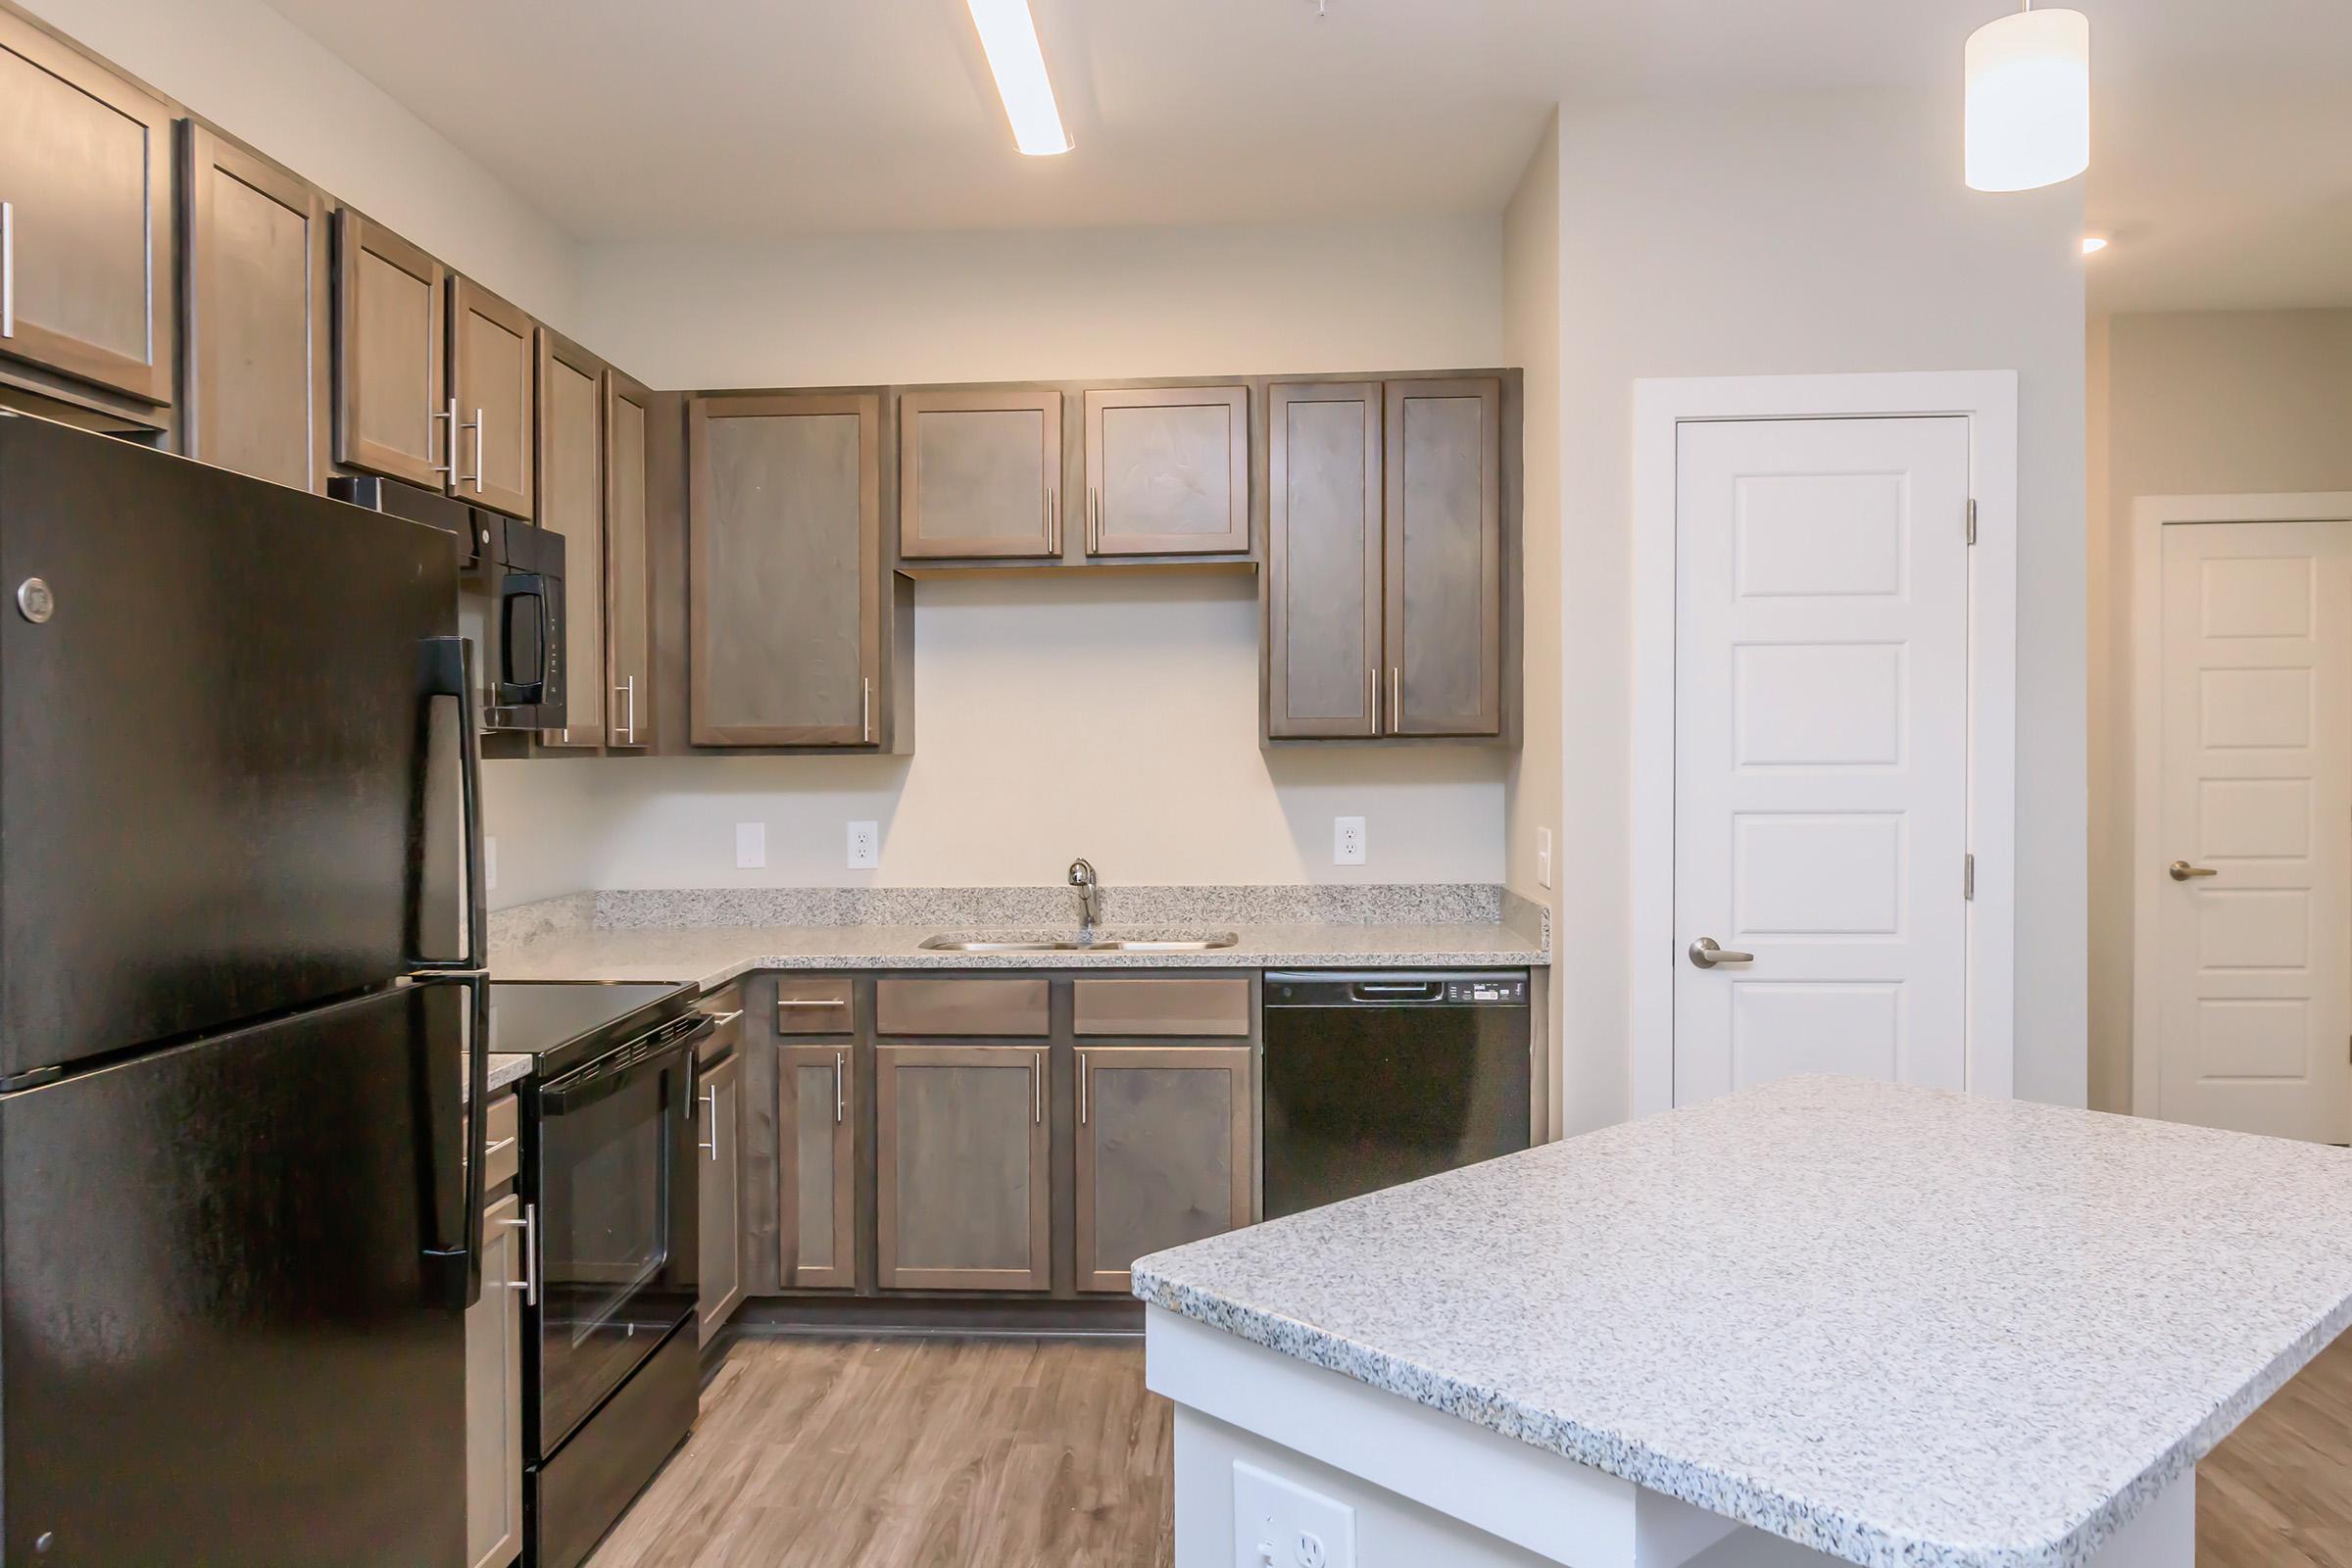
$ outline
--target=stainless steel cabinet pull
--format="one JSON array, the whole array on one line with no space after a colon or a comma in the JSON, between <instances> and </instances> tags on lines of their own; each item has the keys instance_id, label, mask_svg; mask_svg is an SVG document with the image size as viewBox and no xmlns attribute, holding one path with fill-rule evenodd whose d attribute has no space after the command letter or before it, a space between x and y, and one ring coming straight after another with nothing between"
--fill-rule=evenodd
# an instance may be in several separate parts
<instances>
[{"instance_id":1,"label":"stainless steel cabinet pull","mask_svg":"<svg viewBox=\"0 0 2352 1568\"><path fill-rule=\"evenodd\" d=\"M445 410L431 412L428 416L428 450L432 425L436 421L446 421L448 426L445 449L446 462L432 466L430 471L448 475L453 490L458 483L457 468L458 422L457 400L454 395L448 399Z\"/></svg>"},{"instance_id":2,"label":"stainless steel cabinet pull","mask_svg":"<svg viewBox=\"0 0 2352 1568\"><path fill-rule=\"evenodd\" d=\"M1077 1052L1079 1109L1079 1121L1082 1126L1087 1124L1089 1117L1088 1088L1089 1060L1087 1052Z\"/></svg>"},{"instance_id":3,"label":"stainless steel cabinet pull","mask_svg":"<svg viewBox=\"0 0 2352 1568\"><path fill-rule=\"evenodd\" d=\"M1043 1052L1032 1052L1030 1068L1033 1096L1033 1123L1042 1122L1042 1081Z\"/></svg>"},{"instance_id":4,"label":"stainless steel cabinet pull","mask_svg":"<svg viewBox=\"0 0 2352 1568\"><path fill-rule=\"evenodd\" d=\"M872 733L870 705L871 685L870 677L861 677L861 741L871 743Z\"/></svg>"},{"instance_id":5,"label":"stainless steel cabinet pull","mask_svg":"<svg viewBox=\"0 0 2352 1568\"><path fill-rule=\"evenodd\" d=\"M1754 954L1722 949L1711 937L1701 937L1692 942L1688 951L1690 961L1702 969L1711 968L1724 963L1748 963L1754 960Z\"/></svg>"},{"instance_id":6,"label":"stainless steel cabinet pull","mask_svg":"<svg viewBox=\"0 0 2352 1568\"><path fill-rule=\"evenodd\" d=\"M522 1220L504 1220L505 1227L523 1231L524 1280L519 1283L510 1282L509 1288L524 1292L526 1304L537 1305L539 1298L539 1284L535 1215L535 1204L524 1204Z\"/></svg>"},{"instance_id":7,"label":"stainless steel cabinet pull","mask_svg":"<svg viewBox=\"0 0 2352 1568\"><path fill-rule=\"evenodd\" d=\"M15 334L15 250L16 228L12 203L0 200L0 338L12 338Z\"/></svg>"},{"instance_id":8,"label":"stainless steel cabinet pull","mask_svg":"<svg viewBox=\"0 0 2352 1568\"><path fill-rule=\"evenodd\" d=\"M2218 869L2195 866L2184 860L2175 860L2168 868L2169 874L2174 880L2182 882L2195 878L2212 877L2218 875Z\"/></svg>"},{"instance_id":9,"label":"stainless steel cabinet pull","mask_svg":"<svg viewBox=\"0 0 2352 1568\"><path fill-rule=\"evenodd\" d=\"M743 1016L743 1009L717 1013L706 1014L712 1022L714 1026L722 1026L735 1021Z\"/></svg>"},{"instance_id":10,"label":"stainless steel cabinet pull","mask_svg":"<svg viewBox=\"0 0 2352 1568\"><path fill-rule=\"evenodd\" d=\"M1099 491L1096 486L1090 485L1087 492L1086 525L1087 531L1086 546L1088 554L1097 554L1100 550L1100 508Z\"/></svg>"},{"instance_id":11,"label":"stainless steel cabinet pull","mask_svg":"<svg viewBox=\"0 0 2352 1568\"><path fill-rule=\"evenodd\" d=\"M845 1081L846 1053L836 1050L835 1058L834 1083L836 1100L835 1106L835 1119L837 1126L845 1119L846 1105Z\"/></svg>"},{"instance_id":12,"label":"stainless steel cabinet pull","mask_svg":"<svg viewBox=\"0 0 2352 1568\"><path fill-rule=\"evenodd\" d=\"M1376 737L1382 734L1380 686L1377 669L1367 667L1368 703L1371 734Z\"/></svg>"},{"instance_id":13,"label":"stainless steel cabinet pull","mask_svg":"<svg viewBox=\"0 0 2352 1568\"><path fill-rule=\"evenodd\" d=\"M474 491L478 496L483 490L483 473L486 466L486 431L484 423L484 411L477 406L472 426L475 432L475 462L472 482Z\"/></svg>"},{"instance_id":14,"label":"stainless steel cabinet pull","mask_svg":"<svg viewBox=\"0 0 2352 1568\"><path fill-rule=\"evenodd\" d=\"M720 1157L719 1143L719 1127L716 1107L714 1087L706 1087L702 1097L710 1115L710 1136L708 1142L697 1143L699 1148L708 1152L710 1162L716 1163Z\"/></svg>"},{"instance_id":15,"label":"stainless steel cabinet pull","mask_svg":"<svg viewBox=\"0 0 2352 1568\"><path fill-rule=\"evenodd\" d=\"M1389 713L1389 734L1401 734L1401 671L1400 666L1391 666L1391 700Z\"/></svg>"},{"instance_id":16,"label":"stainless steel cabinet pull","mask_svg":"<svg viewBox=\"0 0 2352 1568\"><path fill-rule=\"evenodd\" d=\"M478 408L474 411L474 419L469 423L456 423L456 403L454 397L451 401L451 416L453 423L450 454L453 484L460 487L469 482L478 495L482 489L482 472L485 440L482 425L483 411ZM458 442L457 431L461 429L471 429L475 437L475 463L471 475L459 475L456 471Z\"/></svg>"},{"instance_id":17,"label":"stainless steel cabinet pull","mask_svg":"<svg viewBox=\"0 0 2352 1568\"><path fill-rule=\"evenodd\" d=\"M515 1145L518 1137L512 1135L487 1145L484 1151L485 1157L503 1151Z\"/></svg>"},{"instance_id":18,"label":"stainless steel cabinet pull","mask_svg":"<svg viewBox=\"0 0 2352 1568\"><path fill-rule=\"evenodd\" d=\"M636 677L632 675L626 677L623 684L612 688L615 693L625 695L626 721L623 726L627 735L627 740L621 744L634 745L636 740L636 728L634 712L634 696Z\"/></svg>"},{"instance_id":19,"label":"stainless steel cabinet pull","mask_svg":"<svg viewBox=\"0 0 2352 1568\"><path fill-rule=\"evenodd\" d=\"M1048 555L1059 556L1062 550L1057 492L1049 491L1045 498L1048 538Z\"/></svg>"},{"instance_id":20,"label":"stainless steel cabinet pull","mask_svg":"<svg viewBox=\"0 0 2352 1568\"><path fill-rule=\"evenodd\" d=\"M849 1004L845 999L780 999L776 1003L777 1008L804 1008L836 1009L845 1007Z\"/></svg>"}]
</instances>

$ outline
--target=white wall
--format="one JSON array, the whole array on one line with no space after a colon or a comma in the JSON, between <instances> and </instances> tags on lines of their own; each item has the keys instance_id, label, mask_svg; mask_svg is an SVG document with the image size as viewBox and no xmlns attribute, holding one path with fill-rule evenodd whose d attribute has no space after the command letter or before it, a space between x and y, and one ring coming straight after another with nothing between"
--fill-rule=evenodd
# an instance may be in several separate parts
<instances>
[{"instance_id":1,"label":"white wall","mask_svg":"<svg viewBox=\"0 0 2352 1568\"><path fill-rule=\"evenodd\" d=\"M1921 94L1863 92L1563 109L1559 126L1563 398L1563 718L1562 874L1580 895L1560 901L1554 982L1567 997L1562 1084L1569 1132L1616 1120L1626 1109L1629 692L1630 387L1637 377L1916 369L2014 368L2021 372L2020 661L2017 998L2020 1094L2073 1103L2083 1098L2083 302L2076 246L2082 220L2081 185L1998 198L1968 192L1961 182L1957 91Z\"/></svg>"},{"instance_id":2,"label":"white wall","mask_svg":"<svg viewBox=\"0 0 2352 1568\"><path fill-rule=\"evenodd\" d=\"M2091 508L2090 653L2091 839L2090 893L2091 1101L2100 1108L2128 1110L2131 1091L2133 919L2132 870L2135 852L2131 825L2134 805L2132 656L2132 507L2144 495L2352 491L2352 309L2121 315L2092 323L2090 391L2093 422L2105 438L2092 446Z\"/></svg>"},{"instance_id":3,"label":"white wall","mask_svg":"<svg viewBox=\"0 0 2352 1568\"><path fill-rule=\"evenodd\" d=\"M1253 578L1172 576L919 582L916 587L916 743L912 758L696 758L511 763L525 779L490 791L491 824L502 843L501 906L575 887L808 884L973 885L1056 882L1071 857L1088 855L1111 882L1498 881L1502 866L1503 754L1475 748L1262 750L1256 737L1259 626ZM655 384L681 388L1472 367L1502 364L1499 221L1492 218L1371 224L1087 232L873 236L712 247L623 245L590 250L586 270L590 341ZM1331 865L1332 815L1366 815L1370 855L1361 868ZM875 872L846 869L845 822L879 821L883 862ZM768 867L734 867L734 823L768 823ZM549 801L524 788L548 769L576 776L546 784Z\"/></svg>"},{"instance_id":4,"label":"white wall","mask_svg":"<svg viewBox=\"0 0 2352 1568\"><path fill-rule=\"evenodd\" d=\"M26 0L27 9L77 42L386 224L542 319L577 336L579 296L576 244L526 201L262 0Z\"/></svg>"}]
</instances>

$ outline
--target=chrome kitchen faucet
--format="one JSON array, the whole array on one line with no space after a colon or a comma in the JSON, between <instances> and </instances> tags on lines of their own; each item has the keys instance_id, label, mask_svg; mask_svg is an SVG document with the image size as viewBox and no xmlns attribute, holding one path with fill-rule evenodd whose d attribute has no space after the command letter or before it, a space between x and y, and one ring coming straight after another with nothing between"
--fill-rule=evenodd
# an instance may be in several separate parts
<instances>
[{"instance_id":1,"label":"chrome kitchen faucet","mask_svg":"<svg viewBox=\"0 0 2352 1568\"><path fill-rule=\"evenodd\" d=\"M1081 858L1074 860L1068 869L1067 878L1069 885L1078 890L1081 907L1081 933L1090 931L1100 923L1100 892L1096 870L1087 859Z\"/></svg>"}]
</instances>

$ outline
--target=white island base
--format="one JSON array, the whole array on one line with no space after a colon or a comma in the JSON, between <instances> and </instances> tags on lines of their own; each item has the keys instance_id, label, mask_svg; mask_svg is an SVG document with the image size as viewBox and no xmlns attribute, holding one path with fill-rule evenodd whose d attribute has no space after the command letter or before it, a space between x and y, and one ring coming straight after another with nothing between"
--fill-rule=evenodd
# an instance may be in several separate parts
<instances>
[{"instance_id":1,"label":"white island base","mask_svg":"<svg viewBox=\"0 0 2352 1568\"><path fill-rule=\"evenodd\" d=\"M1155 1306L1147 1313L1148 1386L1175 1404L1175 1562L1181 1568L1535 1568L1545 1563L1591 1568L1820 1568L1844 1561ZM2147 1503L2088 1561L2087 1568L2194 1568L2195 1476L2192 1470ZM1947 1547L1915 1560L1964 1564L1970 1556ZM1326 1504L1346 1512L1338 1529Z\"/></svg>"}]
</instances>

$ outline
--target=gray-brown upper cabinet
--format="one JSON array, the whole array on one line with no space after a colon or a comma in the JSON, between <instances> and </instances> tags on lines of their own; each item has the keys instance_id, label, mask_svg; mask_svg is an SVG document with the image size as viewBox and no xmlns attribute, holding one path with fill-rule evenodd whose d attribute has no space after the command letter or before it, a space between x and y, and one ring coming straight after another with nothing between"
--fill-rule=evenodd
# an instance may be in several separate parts
<instances>
[{"instance_id":1,"label":"gray-brown upper cabinet","mask_svg":"<svg viewBox=\"0 0 2352 1568\"><path fill-rule=\"evenodd\" d=\"M1268 388L1268 550L1265 581L1267 734L1271 737L1373 737L1381 734L1380 706L1383 698L1381 386L1369 383L1278 383Z\"/></svg>"},{"instance_id":2,"label":"gray-brown upper cabinet","mask_svg":"<svg viewBox=\"0 0 2352 1568\"><path fill-rule=\"evenodd\" d=\"M348 207L334 214L335 311L334 390L335 459L340 465L437 489L447 489L457 432L456 400L445 393L444 367L448 272L431 255Z\"/></svg>"},{"instance_id":3,"label":"gray-brown upper cabinet","mask_svg":"<svg viewBox=\"0 0 2352 1568\"><path fill-rule=\"evenodd\" d=\"M1269 391L1266 730L1267 737L1493 737L1502 733L1503 616L1500 383L1491 377L1275 385Z\"/></svg>"},{"instance_id":4,"label":"gray-brown upper cabinet","mask_svg":"<svg viewBox=\"0 0 2352 1568\"><path fill-rule=\"evenodd\" d=\"M1046 1046L890 1044L875 1047L877 1132L877 1258L880 1289L1043 1292L1051 1287L1050 1127L1046 1111L1049 1052Z\"/></svg>"},{"instance_id":5,"label":"gray-brown upper cabinet","mask_svg":"<svg viewBox=\"0 0 2352 1568\"><path fill-rule=\"evenodd\" d=\"M900 470L899 555L904 560L1055 558L1061 554L1062 396L1060 391L1012 388L907 391L899 400Z\"/></svg>"},{"instance_id":6,"label":"gray-brown upper cabinet","mask_svg":"<svg viewBox=\"0 0 2352 1568\"><path fill-rule=\"evenodd\" d=\"M0 13L0 353L157 405L172 403L174 289L170 260L172 177L171 122L164 104L16 14Z\"/></svg>"},{"instance_id":7,"label":"gray-brown upper cabinet","mask_svg":"<svg viewBox=\"0 0 2352 1568\"><path fill-rule=\"evenodd\" d=\"M527 520L535 519L535 442L536 369L533 321L524 312L462 275L451 275L449 293L449 386L461 430L456 494L470 503Z\"/></svg>"},{"instance_id":8,"label":"gray-brown upper cabinet","mask_svg":"<svg viewBox=\"0 0 2352 1568\"><path fill-rule=\"evenodd\" d=\"M1084 393L1085 554L1091 558L1248 554L1250 544L1249 396L1246 385L1089 390Z\"/></svg>"},{"instance_id":9,"label":"gray-brown upper cabinet","mask_svg":"<svg viewBox=\"0 0 2352 1568\"><path fill-rule=\"evenodd\" d=\"M691 743L706 746L869 746L885 740L878 720L884 697L879 397L874 394L697 397L688 403L689 536L689 698Z\"/></svg>"},{"instance_id":10,"label":"gray-brown upper cabinet","mask_svg":"<svg viewBox=\"0 0 2352 1568\"><path fill-rule=\"evenodd\" d=\"M565 727L542 734L542 745L591 747L603 744L607 731L605 577L607 490L604 480L604 365L597 357L543 326L536 333L538 518L540 525L564 537L566 582L579 585L565 596L565 655L570 675Z\"/></svg>"},{"instance_id":11,"label":"gray-brown upper cabinet","mask_svg":"<svg viewBox=\"0 0 2352 1568\"><path fill-rule=\"evenodd\" d=\"M181 252L183 269L180 437L186 455L285 485L322 490L330 458L331 329L327 206L323 196L300 177L190 120L180 122L183 230Z\"/></svg>"},{"instance_id":12,"label":"gray-brown upper cabinet","mask_svg":"<svg viewBox=\"0 0 2352 1568\"><path fill-rule=\"evenodd\" d=\"M1076 1054L1076 1287L1083 1292L1128 1292L1132 1260L1154 1251L1247 1226L1251 1218L1250 1052L1245 1045L1091 1046L1081 1039Z\"/></svg>"},{"instance_id":13,"label":"gray-brown upper cabinet","mask_svg":"<svg viewBox=\"0 0 2352 1568\"><path fill-rule=\"evenodd\" d=\"M609 366L602 379L606 544L605 621L608 747L634 748L649 745L651 710L651 592L647 461L652 399L648 388Z\"/></svg>"},{"instance_id":14,"label":"gray-brown upper cabinet","mask_svg":"<svg viewBox=\"0 0 2352 1568\"><path fill-rule=\"evenodd\" d=\"M848 1290L856 1286L856 1160L857 1076L851 1064L856 1041L846 1036L829 1042L782 1044L778 1048L780 1253L777 1278L786 1290Z\"/></svg>"},{"instance_id":15,"label":"gray-brown upper cabinet","mask_svg":"<svg viewBox=\"0 0 2352 1568\"><path fill-rule=\"evenodd\" d=\"M1493 736L1500 733L1502 640L1500 458L1500 387L1494 378L1392 381L1386 385L1386 559L1385 647L1390 682L1387 733L1405 736Z\"/></svg>"}]
</instances>

